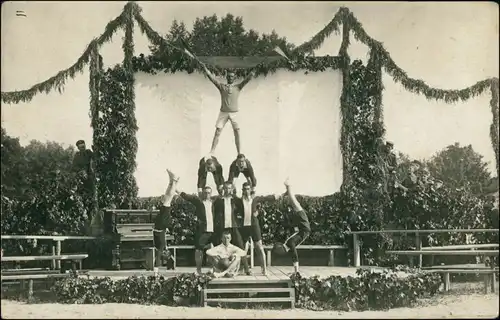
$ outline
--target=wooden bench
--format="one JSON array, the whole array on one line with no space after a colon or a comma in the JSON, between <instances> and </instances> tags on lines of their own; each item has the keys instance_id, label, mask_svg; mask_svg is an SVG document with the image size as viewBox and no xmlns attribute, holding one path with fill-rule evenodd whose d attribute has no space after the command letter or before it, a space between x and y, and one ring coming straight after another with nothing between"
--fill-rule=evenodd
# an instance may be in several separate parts
<instances>
[{"instance_id":1,"label":"wooden bench","mask_svg":"<svg viewBox=\"0 0 500 320\"><path fill-rule=\"evenodd\" d=\"M61 255L39 256L3 256L1 259L2 264L5 262L16 262L39 261L54 261L68 260L73 262L72 273L63 273L59 270L50 270L47 268L37 268L15 269L4 269L1 273L1 282L12 280L21 280L21 289L24 289L24 281L28 279L28 299L31 300L33 296L33 281L37 279L56 279L69 277L69 276L78 274L76 264L78 262L81 270L81 261L89 256L86 254L75 254L73 255Z\"/></svg>"},{"instance_id":2,"label":"wooden bench","mask_svg":"<svg viewBox=\"0 0 500 320\"><path fill-rule=\"evenodd\" d=\"M496 293L498 292L498 288L496 284L496 274L499 270L498 267L492 268L487 266L483 264L467 264L463 265L446 265L427 267L421 269L426 272L437 272L443 274L444 282L444 287L445 291L449 291L451 285L450 274L484 274L484 289L486 294L489 293L490 287L492 292Z\"/></svg>"},{"instance_id":3,"label":"wooden bench","mask_svg":"<svg viewBox=\"0 0 500 320\"><path fill-rule=\"evenodd\" d=\"M360 237L364 235L385 234L415 234L415 246L417 249L417 251L425 252L427 250L422 250L422 242L420 237L421 235L437 233L464 233L468 234L479 233L498 233L500 229L433 229L409 230L404 229L400 230L388 230L366 231L348 231L353 237L354 266L355 267L361 267L361 244ZM418 256L418 266L421 267L422 265L422 255L426 253L420 254L414 254Z\"/></svg>"},{"instance_id":4,"label":"wooden bench","mask_svg":"<svg viewBox=\"0 0 500 320\"><path fill-rule=\"evenodd\" d=\"M301 245L297 247L297 250L328 250L329 252L328 262L328 266L334 266L334 251L337 250L346 250L347 248L346 246L340 245ZM271 266L272 264L272 255L271 257L273 245L265 245L263 246L266 253L267 266Z\"/></svg>"},{"instance_id":5,"label":"wooden bench","mask_svg":"<svg viewBox=\"0 0 500 320\"><path fill-rule=\"evenodd\" d=\"M496 282L496 272L498 272L498 268L487 267L486 265L476 264L469 264L465 265L446 265L427 267L421 268L427 272L438 272L443 274L444 280L445 291L450 290L450 274L484 274L485 293L488 293L490 287L493 292L497 293ZM419 250L385 251L389 254L406 255L433 255L446 255L475 256L499 256L499 250L474 250L477 248L485 248L498 247L498 244L476 244L474 245L460 245L432 247L423 248Z\"/></svg>"},{"instance_id":6,"label":"wooden bench","mask_svg":"<svg viewBox=\"0 0 500 320\"><path fill-rule=\"evenodd\" d=\"M53 240L52 249L52 256L59 256L63 253L61 253L62 242L68 240L93 240L97 237L81 236L54 236L32 235L1 235L2 240ZM61 269L60 261L52 260L52 269Z\"/></svg>"},{"instance_id":7,"label":"wooden bench","mask_svg":"<svg viewBox=\"0 0 500 320\"><path fill-rule=\"evenodd\" d=\"M2 276L7 275L29 275L48 274L61 274L61 270L55 270L48 268L24 268L20 269L16 268L17 269L3 269L1 270L1 274Z\"/></svg>"},{"instance_id":8,"label":"wooden bench","mask_svg":"<svg viewBox=\"0 0 500 320\"><path fill-rule=\"evenodd\" d=\"M499 256L499 250L434 250L430 251L426 250L402 250L400 251L386 251L387 254L408 255L465 255L463 256L470 255L493 256Z\"/></svg>"},{"instance_id":9,"label":"wooden bench","mask_svg":"<svg viewBox=\"0 0 500 320\"><path fill-rule=\"evenodd\" d=\"M4 281L19 280L21 281L21 289L24 289L24 281L28 280L28 300L32 300L33 296L33 284L34 280L39 279L45 279L43 280L52 279L58 279L67 278L73 275L69 273L59 273L57 274L26 274L10 275L6 275L2 274L1 279L2 285Z\"/></svg>"},{"instance_id":10,"label":"wooden bench","mask_svg":"<svg viewBox=\"0 0 500 320\"><path fill-rule=\"evenodd\" d=\"M82 260L87 258L89 254L75 254L71 255L61 255L39 256L3 256L1 259L2 263L5 262L16 262L39 261L55 261L59 262L62 260L67 260L72 261L74 265L72 269L76 270L76 263L80 264L79 265L79 269L82 270Z\"/></svg>"}]
</instances>

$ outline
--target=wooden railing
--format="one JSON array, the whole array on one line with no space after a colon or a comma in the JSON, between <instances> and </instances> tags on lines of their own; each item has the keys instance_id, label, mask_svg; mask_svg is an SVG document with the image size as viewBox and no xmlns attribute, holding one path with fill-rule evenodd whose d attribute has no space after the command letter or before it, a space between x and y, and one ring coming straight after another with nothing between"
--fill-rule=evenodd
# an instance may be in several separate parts
<instances>
[{"instance_id":1,"label":"wooden railing","mask_svg":"<svg viewBox=\"0 0 500 320\"><path fill-rule=\"evenodd\" d=\"M486 232L490 233L499 232L499 229L447 229L407 230L389 230L367 231L351 231L347 234L352 234L353 238L354 266L359 268L361 265L361 253L360 236L370 234L415 234L415 240L416 250L422 250L422 243L420 235L424 234L441 233L481 233ZM422 264L422 254L418 254L418 264L421 268Z\"/></svg>"}]
</instances>

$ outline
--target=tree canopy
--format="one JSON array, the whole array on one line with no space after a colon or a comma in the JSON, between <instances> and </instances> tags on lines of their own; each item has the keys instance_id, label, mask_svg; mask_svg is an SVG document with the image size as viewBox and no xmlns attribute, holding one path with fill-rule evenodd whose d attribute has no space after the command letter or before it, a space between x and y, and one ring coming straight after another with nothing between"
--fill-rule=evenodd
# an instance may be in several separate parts
<instances>
[{"instance_id":1,"label":"tree canopy","mask_svg":"<svg viewBox=\"0 0 500 320\"><path fill-rule=\"evenodd\" d=\"M440 180L449 187L458 189L463 188L470 189L473 194L479 195L483 193L490 183L491 175L487 168L488 163L483 160L483 156L473 150L472 145L462 146L457 142L440 151L427 162L430 173L436 178Z\"/></svg>"}]
</instances>

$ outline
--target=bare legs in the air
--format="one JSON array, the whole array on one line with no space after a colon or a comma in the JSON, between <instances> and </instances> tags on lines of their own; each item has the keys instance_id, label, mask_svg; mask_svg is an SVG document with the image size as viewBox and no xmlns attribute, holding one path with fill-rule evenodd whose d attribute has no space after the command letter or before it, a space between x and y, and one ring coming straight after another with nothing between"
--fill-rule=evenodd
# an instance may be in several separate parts
<instances>
[{"instance_id":1,"label":"bare legs in the air","mask_svg":"<svg viewBox=\"0 0 500 320\"><path fill-rule=\"evenodd\" d=\"M156 217L154 222L153 237L154 244L157 251L158 256L155 260L155 266L157 267L161 266L162 262L162 257L168 252L165 252L166 246L165 231L166 233L167 228L171 227L171 203L175 195L176 191L176 187L178 179L171 171L167 169L169 176L169 183L165 194L161 197L162 205L159 213Z\"/></svg>"},{"instance_id":2,"label":"bare legs in the air","mask_svg":"<svg viewBox=\"0 0 500 320\"><path fill-rule=\"evenodd\" d=\"M297 247L299 245L308 237L308 234L303 231L299 230L299 228L295 227L295 233L288 239L284 245L291 255L294 269L295 273L299 272L299 265ZM289 178L285 182L286 189L292 206L295 213L302 212L304 211L302 207L296 197L289 182Z\"/></svg>"},{"instance_id":3,"label":"bare legs in the air","mask_svg":"<svg viewBox=\"0 0 500 320\"><path fill-rule=\"evenodd\" d=\"M218 144L220 136L222 132L222 128L216 128L211 148L210 154L213 155ZM234 135L236 148L237 150L237 154L241 154L240 132L240 128L233 128Z\"/></svg>"},{"instance_id":4,"label":"bare legs in the air","mask_svg":"<svg viewBox=\"0 0 500 320\"><path fill-rule=\"evenodd\" d=\"M165 193L162 197L162 202L163 206L168 207L170 207L173 199L176 194L177 186L179 179L171 170L167 169L167 170L169 177L169 184Z\"/></svg>"}]
</instances>

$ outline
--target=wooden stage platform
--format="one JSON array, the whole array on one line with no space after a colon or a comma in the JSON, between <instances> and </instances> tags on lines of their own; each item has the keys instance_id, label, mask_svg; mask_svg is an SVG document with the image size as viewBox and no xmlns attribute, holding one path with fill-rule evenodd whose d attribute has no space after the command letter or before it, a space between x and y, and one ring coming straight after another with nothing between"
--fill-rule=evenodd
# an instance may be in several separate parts
<instances>
[{"instance_id":1,"label":"wooden stage platform","mask_svg":"<svg viewBox=\"0 0 500 320\"><path fill-rule=\"evenodd\" d=\"M344 277L351 276L356 276L356 270L359 268L351 267L343 267L305 266L300 268L300 273L305 277L319 276L320 278L324 278L335 275ZM239 275L234 279L230 279L233 281L238 279L245 280L266 280L271 281L284 278L290 279L288 278L293 272L293 266L272 266L267 268L268 272L267 276L262 276L260 267L254 267L252 270L253 276ZM136 270L122 270L118 271L110 270L88 270L88 275L91 277L99 277L126 278L132 276L141 276L154 275L154 271L149 271L142 269L138 269ZM167 270L164 266L159 269L159 275L166 277L173 277L185 273L191 273L195 272L195 267L179 267L174 270ZM360 267L380 271L384 268L376 267L367 267ZM208 268L201 269L204 273L210 270Z\"/></svg>"}]
</instances>

